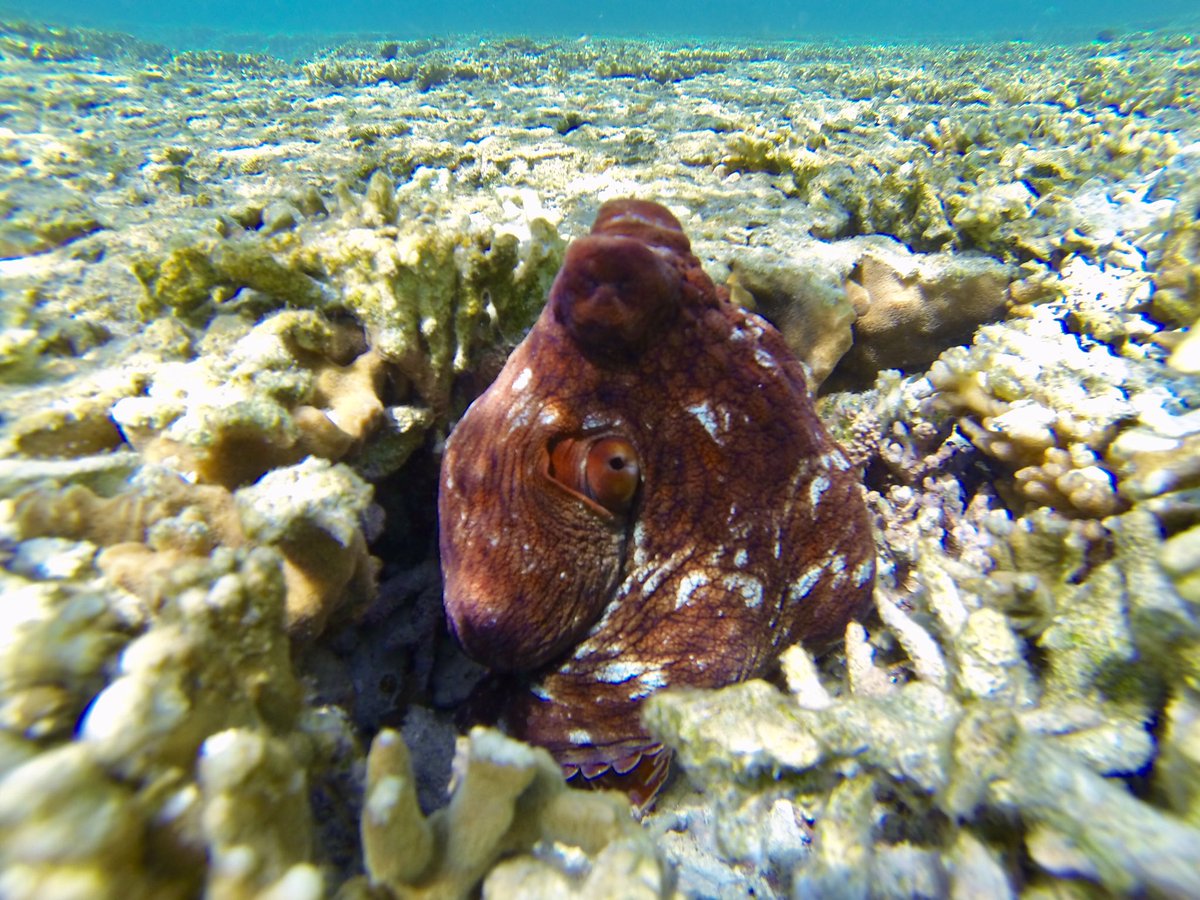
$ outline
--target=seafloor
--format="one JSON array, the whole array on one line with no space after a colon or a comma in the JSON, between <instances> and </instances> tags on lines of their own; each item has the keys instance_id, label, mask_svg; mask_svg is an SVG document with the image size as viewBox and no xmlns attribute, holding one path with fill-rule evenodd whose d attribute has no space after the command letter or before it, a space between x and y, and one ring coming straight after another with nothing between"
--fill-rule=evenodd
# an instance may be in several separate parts
<instances>
[{"instance_id":1,"label":"seafloor","mask_svg":"<svg viewBox=\"0 0 1200 900\"><path fill-rule=\"evenodd\" d=\"M128 37L8 24L0 27L0 889L4 898L341 897L993 897L1200 896L1200 338L1200 47L1190 35L1110 35L1090 45L871 46L512 40L358 41L294 62L227 53L175 53ZM654 812L638 824L619 796L566 790L548 757L487 730L455 742L454 716L480 672L458 653L442 622L433 507L440 442L537 314L568 239L584 231L602 200L628 194L662 201L679 217L712 277L778 325L821 387L820 412L863 472L881 560L876 612L823 660L791 648L776 681L656 696L645 716L676 754L676 774Z\"/></svg>"}]
</instances>

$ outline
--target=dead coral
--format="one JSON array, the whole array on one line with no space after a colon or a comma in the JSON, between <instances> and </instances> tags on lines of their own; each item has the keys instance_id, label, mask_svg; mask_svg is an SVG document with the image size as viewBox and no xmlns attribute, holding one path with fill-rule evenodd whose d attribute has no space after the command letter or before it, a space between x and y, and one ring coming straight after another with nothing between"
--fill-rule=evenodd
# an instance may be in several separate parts
<instances>
[{"instance_id":1,"label":"dead coral","mask_svg":"<svg viewBox=\"0 0 1200 900\"><path fill-rule=\"evenodd\" d=\"M311 868L306 823L309 817L302 762L315 744L300 726L300 691L290 664L288 643L282 630L283 586L277 554L269 550L234 552L223 549L160 574L160 607L138 624L141 634L126 642L113 678L98 694L82 686L89 705L73 738L27 760L9 758L0 779L0 863L5 869L5 894L20 898L40 896L182 896L206 880L219 896L251 896L284 878L315 880L319 890L287 896L319 896L320 876ZM23 644L19 657L28 661L66 646L60 641ZM57 602L29 619L29 624L61 617ZM146 865L146 853L154 854L155 865ZM258 809L259 819L244 814Z\"/></svg>"},{"instance_id":2,"label":"dead coral","mask_svg":"<svg viewBox=\"0 0 1200 900\"><path fill-rule=\"evenodd\" d=\"M278 547L285 558L284 576L287 588L287 629L292 636L312 638L322 631L331 616L346 613L346 608L364 604L374 596L379 564L369 553L364 525L374 490L346 468L311 457L296 466L271 471L255 484L238 490L235 499L248 540L256 544Z\"/></svg>"},{"instance_id":3,"label":"dead coral","mask_svg":"<svg viewBox=\"0 0 1200 900\"><path fill-rule=\"evenodd\" d=\"M1101 517L1122 508L1110 470L1098 465L1112 440L1135 412L1123 387L1135 381L1126 363L1102 346L1085 347L1069 335L1064 335L1055 319L1040 306L1031 316L1002 327L983 327L972 348L955 348L942 355L929 370L930 381L941 392L938 400L960 415L959 425L978 448L1014 471L1013 497L1084 516Z\"/></svg>"},{"instance_id":4,"label":"dead coral","mask_svg":"<svg viewBox=\"0 0 1200 900\"><path fill-rule=\"evenodd\" d=\"M842 684L821 681L818 669L795 648L784 661L791 699L756 681L715 692L669 691L655 696L645 713L652 730L674 747L690 779L705 787L722 811L723 846L735 853L760 826L738 815L753 796L786 797L806 805L816 819L812 853L782 877L793 888L829 889L838 879L867 877L869 885L928 883L953 890L962 871L947 866L949 846L965 841L983 850L982 873L1008 872L1010 892L1046 873L1068 876L1048 838L1072 849L1071 873L1117 891L1145 889L1185 895L1200 888L1194 869L1184 862L1200 847L1200 831L1130 794L1123 784L1100 776L1139 770L1156 752L1144 725L1160 701L1158 672L1171 671L1193 651L1200 623L1172 592L1145 548L1155 540L1153 519L1137 511L1113 520L1114 557L1088 570L1084 547L1063 567L1062 541L1079 530L1061 517L1042 512L1013 525L1038 538L1020 560L1022 572L1044 572L1056 596L1038 640L1048 672L1039 682L1021 636L1005 612L1002 594L1014 583L966 566L959 577L948 579L932 545L919 556L917 587L898 605L882 586L877 598L885 633L904 651L905 667L881 667L861 625L850 624ZM987 820L993 814L1015 817L1029 853L1025 872L1010 848L989 843ZM888 831L897 803L905 807L901 832ZM1119 824L1098 811L1105 807L1122 810ZM856 860L853 873L846 870L844 853ZM1154 653L1155 665L1146 667L1144 652ZM1040 570L1037 554L1053 566Z\"/></svg>"},{"instance_id":5,"label":"dead coral","mask_svg":"<svg viewBox=\"0 0 1200 900\"><path fill-rule=\"evenodd\" d=\"M299 253L300 264L338 285L342 302L365 324L369 343L399 374L438 419L450 409L452 378L467 371L484 337L515 341L536 316L561 259L563 242L529 197L522 198L522 205L509 211L517 220L512 226L462 232L434 227L428 221L399 221L395 188L387 177L378 172L370 182L364 203L347 206L343 200L345 229L310 242Z\"/></svg>"},{"instance_id":6,"label":"dead coral","mask_svg":"<svg viewBox=\"0 0 1200 900\"><path fill-rule=\"evenodd\" d=\"M196 361L163 365L153 374L145 397L126 397L115 403L111 413L127 439L149 461L167 464L194 480L233 487L253 481L271 468L292 464L310 454L337 460L354 453L391 422L383 403L384 371L379 356L346 349L350 340L361 333L354 325L337 325L310 311L282 311L249 330L238 320L215 320L206 338L207 350L225 345L223 355L210 353Z\"/></svg>"},{"instance_id":7,"label":"dead coral","mask_svg":"<svg viewBox=\"0 0 1200 900\"><path fill-rule=\"evenodd\" d=\"M23 493L12 500L11 527L18 538L25 540L49 536L87 541L103 549L95 561L99 569L154 610L160 605L163 580L175 567L191 565L220 548L241 548L253 545L272 546L281 550L286 590L286 629L294 637L313 637L323 629L329 618L373 597L377 562L368 553L365 526L372 490L347 468L312 458L296 466L273 471L257 483L234 494L219 486L190 484L163 470L144 472L132 489L107 498L79 484L62 490L42 487Z\"/></svg>"},{"instance_id":8,"label":"dead coral","mask_svg":"<svg viewBox=\"0 0 1200 900\"><path fill-rule=\"evenodd\" d=\"M153 317L171 309L195 325L208 325L205 351L216 349L214 341L238 331L230 316L258 310L266 313L262 322L221 360L211 358L157 371L146 397L121 402L113 413L126 438L152 460L166 462L199 479L234 486L311 453L335 460L364 450L364 466L375 478L395 470L422 440L429 427L450 415L453 378L467 371L477 347L489 338L514 342L537 314L562 253L562 241L535 205L510 209L515 223L460 231L440 226L428 216L402 219L400 200L391 178L376 170L360 198L343 189L336 204L338 217L303 222L274 236L242 231L230 220L234 234L187 243L160 258L142 257L134 267L147 292L142 314ZM350 324L341 324L348 312L363 325L359 350L348 359L338 349ZM411 402L386 408L380 399L386 381L389 393ZM284 356L313 373L313 379L286 372ZM300 309L269 313L286 304Z\"/></svg>"},{"instance_id":9,"label":"dead coral","mask_svg":"<svg viewBox=\"0 0 1200 900\"><path fill-rule=\"evenodd\" d=\"M800 244L791 259L776 252L739 252L731 259L729 285L732 300L760 312L781 330L790 347L811 369L815 389L830 379L825 389L868 386L881 369L912 371L925 367L950 346L967 342L978 325L1002 318L1009 304L1008 288L1016 270L984 256L913 253L885 236L870 236L831 244Z\"/></svg>"},{"instance_id":10,"label":"dead coral","mask_svg":"<svg viewBox=\"0 0 1200 900\"><path fill-rule=\"evenodd\" d=\"M864 253L846 282L847 295L856 312L853 345L838 365L837 374L846 379L869 383L880 369L915 370L930 364L947 347L967 342L978 326L1002 317L1008 301L1007 287L1012 278L1012 270L985 257L916 256L876 251Z\"/></svg>"},{"instance_id":11,"label":"dead coral","mask_svg":"<svg viewBox=\"0 0 1200 900\"><path fill-rule=\"evenodd\" d=\"M1200 183L1186 190L1180 197L1166 223L1166 230L1161 246L1152 257L1155 286L1151 310L1157 320L1173 326L1190 326L1200 318Z\"/></svg>"},{"instance_id":12,"label":"dead coral","mask_svg":"<svg viewBox=\"0 0 1200 900\"><path fill-rule=\"evenodd\" d=\"M426 819L417 805L407 747L397 733L384 729L373 741L367 764L367 795L361 823L369 883L395 897L463 898L471 895L482 881L483 896L510 896L506 890L519 884L521 893L548 897L565 888L565 896L660 898L669 896L669 879L649 836L633 821L626 798L614 792L576 792L566 787L559 767L544 750L521 744L491 730L477 728L458 740L450 804ZM574 862L581 856L591 861L584 876ZM493 870L498 859L519 855ZM531 855L536 846L547 850Z\"/></svg>"}]
</instances>

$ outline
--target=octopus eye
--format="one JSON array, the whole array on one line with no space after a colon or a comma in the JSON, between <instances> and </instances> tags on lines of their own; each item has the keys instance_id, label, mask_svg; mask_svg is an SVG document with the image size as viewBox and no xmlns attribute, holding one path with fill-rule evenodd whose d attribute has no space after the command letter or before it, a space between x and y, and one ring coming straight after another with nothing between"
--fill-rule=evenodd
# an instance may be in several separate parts
<instances>
[{"instance_id":1,"label":"octopus eye","mask_svg":"<svg viewBox=\"0 0 1200 900\"><path fill-rule=\"evenodd\" d=\"M628 439L616 435L602 435L582 438L563 438L550 447L550 476L573 492L592 501L611 513L621 515L630 510L640 481L640 462L635 448Z\"/></svg>"}]
</instances>

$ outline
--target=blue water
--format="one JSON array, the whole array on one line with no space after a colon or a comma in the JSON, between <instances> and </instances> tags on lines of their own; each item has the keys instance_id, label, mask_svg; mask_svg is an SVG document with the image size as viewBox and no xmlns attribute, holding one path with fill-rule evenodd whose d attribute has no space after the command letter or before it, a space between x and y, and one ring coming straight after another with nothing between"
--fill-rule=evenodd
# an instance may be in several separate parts
<instances>
[{"instance_id":1,"label":"blue water","mask_svg":"<svg viewBox=\"0 0 1200 900\"><path fill-rule=\"evenodd\" d=\"M827 38L911 41L957 39L1087 40L1100 33L1200 28L1199 0L1059 0L1013 0L994 3L959 0L861 0L857 3L822 0L789 3L766 0L624 0L588 3L538 0L437 4L428 0L386 3L369 0L195 0L181 4L142 0L38 0L34 2L0 2L0 17L30 19L58 24L120 30L181 45L246 44L248 33L320 36L362 32L383 33L398 37L471 33L565 35L645 35L754 38L776 40Z\"/></svg>"}]
</instances>

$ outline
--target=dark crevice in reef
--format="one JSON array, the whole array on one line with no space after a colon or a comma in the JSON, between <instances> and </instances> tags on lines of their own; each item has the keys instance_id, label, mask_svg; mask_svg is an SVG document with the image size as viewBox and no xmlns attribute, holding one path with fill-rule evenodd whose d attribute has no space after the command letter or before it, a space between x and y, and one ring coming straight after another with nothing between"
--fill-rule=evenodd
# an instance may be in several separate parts
<instances>
[{"instance_id":1,"label":"dark crevice in reef","mask_svg":"<svg viewBox=\"0 0 1200 900\"><path fill-rule=\"evenodd\" d=\"M455 735L454 715L481 675L480 668L465 657L447 628L441 602L442 585L438 562L436 504L439 460L430 440L397 472L376 484L376 501L385 512L385 527L370 549L382 563L377 597L352 621L329 633L305 650L298 664L314 692L314 702L333 704L345 711L365 747L382 727L400 730L412 751L420 802L427 812L444 804Z\"/></svg>"}]
</instances>

